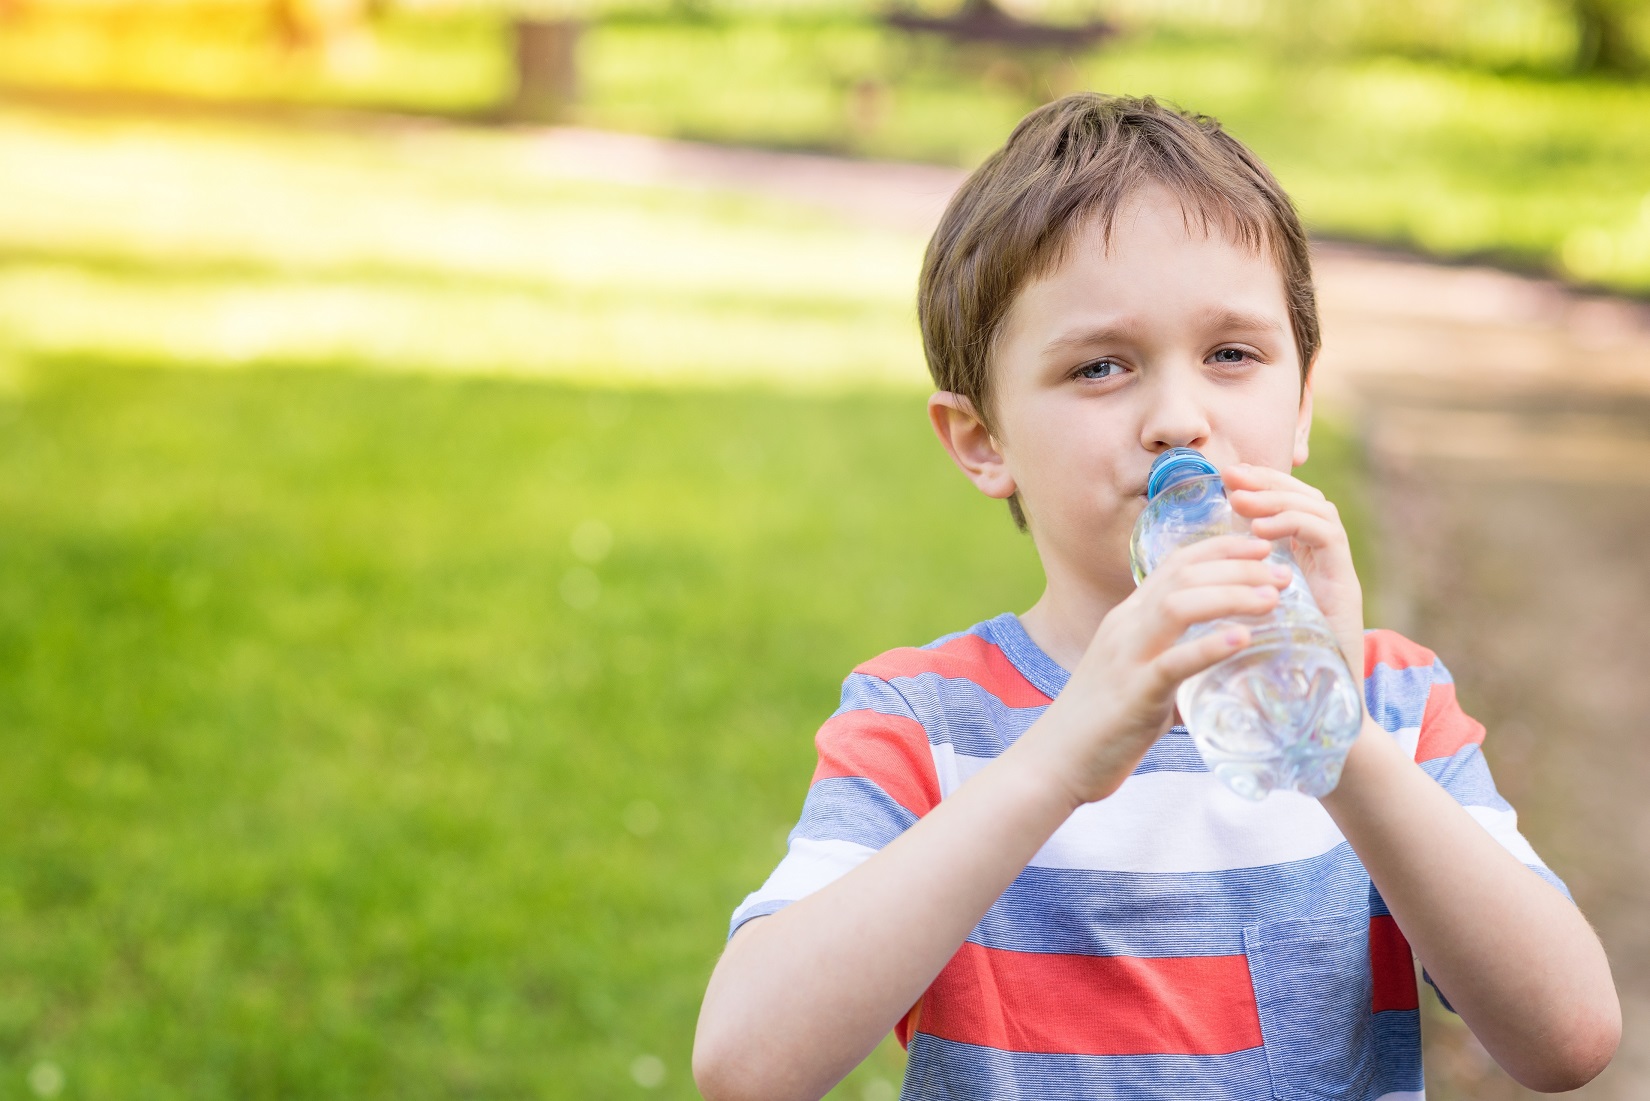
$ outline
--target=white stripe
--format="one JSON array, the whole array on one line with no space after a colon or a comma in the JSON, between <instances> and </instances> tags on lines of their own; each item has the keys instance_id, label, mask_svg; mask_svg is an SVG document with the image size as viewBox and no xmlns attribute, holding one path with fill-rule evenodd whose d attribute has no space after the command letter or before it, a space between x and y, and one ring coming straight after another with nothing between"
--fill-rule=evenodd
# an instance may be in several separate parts
<instances>
[{"instance_id":1,"label":"white stripe","mask_svg":"<svg viewBox=\"0 0 1650 1101\"><path fill-rule=\"evenodd\" d=\"M1110 798L1078 808L1033 858L1032 867L1158 873L1206 872L1267 865L1324 855L1345 840L1318 800L1292 792L1273 792L1257 804L1234 794L1210 773L1164 772L1130 777ZM963 782L991 763L991 759L948 753L943 762ZM942 766L942 756L936 748L936 767Z\"/></svg>"},{"instance_id":2,"label":"white stripe","mask_svg":"<svg viewBox=\"0 0 1650 1101\"><path fill-rule=\"evenodd\" d=\"M877 852L870 847L842 840L811 840L798 838L792 842L787 853L760 889L747 896L735 912L735 921L753 906L772 901L796 901L826 886L855 868Z\"/></svg>"},{"instance_id":3,"label":"white stripe","mask_svg":"<svg viewBox=\"0 0 1650 1101\"><path fill-rule=\"evenodd\" d=\"M1477 806L1465 806L1465 810L1510 853L1526 865L1546 866L1517 828L1516 811Z\"/></svg>"},{"instance_id":4,"label":"white stripe","mask_svg":"<svg viewBox=\"0 0 1650 1101\"><path fill-rule=\"evenodd\" d=\"M1417 757L1420 732L1420 726L1401 727L1391 735L1412 761ZM1401 1095L1391 1095L1396 1097Z\"/></svg>"},{"instance_id":5,"label":"white stripe","mask_svg":"<svg viewBox=\"0 0 1650 1101\"><path fill-rule=\"evenodd\" d=\"M950 795L963 782L991 760L958 755L950 742L938 744L929 743L942 800Z\"/></svg>"}]
</instances>

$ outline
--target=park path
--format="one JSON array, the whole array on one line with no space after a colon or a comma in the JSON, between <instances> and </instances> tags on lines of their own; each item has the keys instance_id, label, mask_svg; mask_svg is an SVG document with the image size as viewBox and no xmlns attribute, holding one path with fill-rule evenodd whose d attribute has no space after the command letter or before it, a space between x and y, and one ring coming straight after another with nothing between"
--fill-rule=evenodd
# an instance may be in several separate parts
<instances>
[{"instance_id":1,"label":"park path","mask_svg":"<svg viewBox=\"0 0 1650 1101\"><path fill-rule=\"evenodd\" d=\"M1377 602L1369 622L1408 632L1446 656L1465 706L1491 730L1487 751L1503 791L1521 812L1525 833L1568 882L1608 949L1624 1003L1626 1038L1613 1066L1576 1096L1596 1101L1641 1101L1650 1094L1650 756L1643 742L1650 704L1650 413L1650 307L1571 290L1554 282L1479 267L1446 265L1366 248L1325 242L1315 250L1325 341L1318 382L1319 403L1357 425L1368 456L1378 529ZM929 231L962 175L951 169L719 147L573 129L554 129L542 133L546 164L568 175L619 182L743 190L825 208L864 223L914 232ZM1429 1093L1434 1101L1482 1101L1534 1097L1503 1076L1460 1023L1434 1006L1427 1018Z\"/></svg>"}]
</instances>

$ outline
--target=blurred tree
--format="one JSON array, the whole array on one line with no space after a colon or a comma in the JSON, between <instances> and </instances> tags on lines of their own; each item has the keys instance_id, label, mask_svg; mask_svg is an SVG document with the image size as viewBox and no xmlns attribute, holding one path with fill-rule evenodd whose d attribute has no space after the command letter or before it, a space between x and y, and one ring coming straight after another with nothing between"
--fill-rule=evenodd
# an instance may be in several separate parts
<instances>
[{"instance_id":1,"label":"blurred tree","mask_svg":"<svg viewBox=\"0 0 1650 1101\"><path fill-rule=\"evenodd\" d=\"M583 21L575 18L537 18L519 17L514 21L516 86L506 114L518 120L555 121L563 117L576 99L578 91L577 48L584 26Z\"/></svg>"},{"instance_id":2,"label":"blurred tree","mask_svg":"<svg viewBox=\"0 0 1650 1101\"><path fill-rule=\"evenodd\" d=\"M1603 72L1627 75L1643 72L1645 60L1634 40L1631 23L1632 16L1644 10L1644 0L1569 0L1570 13L1576 30L1576 47L1572 64L1577 72Z\"/></svg>"}]
</instances>

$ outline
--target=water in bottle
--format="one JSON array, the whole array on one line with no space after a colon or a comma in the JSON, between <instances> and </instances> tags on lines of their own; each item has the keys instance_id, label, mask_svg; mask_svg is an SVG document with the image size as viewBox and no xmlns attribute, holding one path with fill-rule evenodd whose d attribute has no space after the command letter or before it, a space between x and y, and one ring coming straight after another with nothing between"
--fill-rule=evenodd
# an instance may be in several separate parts
<instances>
[{"instance_id":1,"label":"water in bottle","mask_svg":"<svg viewBox=\"0 0 1650 1101\"><path fill-rule=\"evenodd\" d=\"M1271 614L1240 616L1192 625L1183 638L1196 638L1240 623L1250 628L1250 645L1182 683L1175 697L1182 717L1207 766L1233 791L1257 801L1273 789L1292 789L1314 797L1329 793L1337 784L1346 755L1362 724L1363 704L1360 688L1284 539L1276 542L1268 560L1286 565L1293 575ZM1176 447L1157 457L1149 476L1146 504L1131 538L1131 564L1137 584L1176 547L1221 534L1248 534L1249 521L1233 512L1214 464L1194 449Z\"/></svg>"}]
</instances>

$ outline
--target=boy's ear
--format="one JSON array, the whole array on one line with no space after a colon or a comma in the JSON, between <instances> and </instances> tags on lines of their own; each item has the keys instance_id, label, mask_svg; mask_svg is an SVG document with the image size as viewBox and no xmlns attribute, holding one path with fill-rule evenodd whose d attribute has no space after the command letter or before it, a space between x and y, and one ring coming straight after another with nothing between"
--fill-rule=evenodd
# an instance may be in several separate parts
<instances>
[{"instance_id":1,"label":"boy's ear","mask_svg":"<svg viewBox=\"0 0 1650 1101\"><path fill-rule=\"evenodd\" d=\"M1301 402L1297 417L1292 456L1292 467L1298 467L1304 464L1309 456L1309 441L1313 411L1313 385L1315 378L1315 360L1313 366L1309 369L1302 388Z\"/></svg>"},{"instance_id":2,"label":"boy's ear","mask_svg":"<svg viewBox=\"0 0 1650 1101\"><path fill-rule=\"evenodd\" d=\"M969 399L957 393L941 391L932 395L928 402L928 412L933 428L950 457L980 491L993 498L1004 499L1014 495L1017 487L997 442L988 430Z\"/></svg>"}]
</instances>

